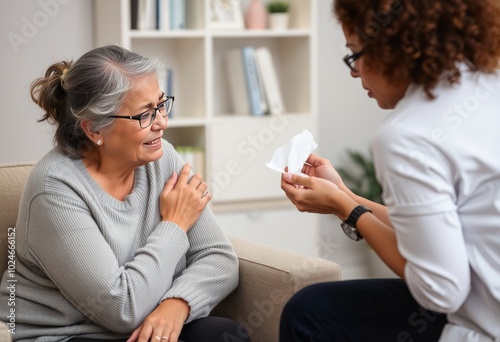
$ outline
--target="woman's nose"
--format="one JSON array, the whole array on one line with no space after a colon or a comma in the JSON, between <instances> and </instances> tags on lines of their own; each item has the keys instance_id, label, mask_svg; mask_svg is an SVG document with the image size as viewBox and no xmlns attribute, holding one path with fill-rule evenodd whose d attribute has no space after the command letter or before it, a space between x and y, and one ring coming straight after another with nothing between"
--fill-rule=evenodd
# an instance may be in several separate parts
<instances>
[{"instance_id":1,"label":"woman's nose","mask_svg":"<svg viewBox=\"0 0 500 342\"><path fill-rule=\"evenodd\" d=\"M164 117L164 116L159 113L156 116L152 126L154 125L155 126L163 130L167 128L168 124L168 115Z\"/></svg>"}]
</instances>

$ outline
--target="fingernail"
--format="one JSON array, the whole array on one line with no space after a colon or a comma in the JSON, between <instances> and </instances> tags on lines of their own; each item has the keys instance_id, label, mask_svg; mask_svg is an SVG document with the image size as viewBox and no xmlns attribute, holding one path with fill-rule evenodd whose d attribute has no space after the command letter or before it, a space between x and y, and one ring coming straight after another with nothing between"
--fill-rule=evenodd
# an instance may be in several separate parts
<instances>
[{"instance_id":1,"label":"fingernail","mask_svg":"<svg viewBox=\"0 0 500 342\"><path fill-rule=\"evenodd\" d=\"M284 173L284 179L288 181L291 181L292 175L289 173Z\"/></svg>"}]
</instances>

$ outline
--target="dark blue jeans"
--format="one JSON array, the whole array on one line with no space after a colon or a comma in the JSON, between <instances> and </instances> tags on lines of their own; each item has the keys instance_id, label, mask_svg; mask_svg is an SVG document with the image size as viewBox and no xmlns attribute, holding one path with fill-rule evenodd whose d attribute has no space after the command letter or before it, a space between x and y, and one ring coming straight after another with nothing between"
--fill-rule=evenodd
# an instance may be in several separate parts
<instances>
[{"instance_id":1,"label":"dark blue jeans","mask_svg":"<svg viewBox=\"0 0 500 342\"><path fill-rule=\"evenodd\" d=\"M366 279L317 284L309 286L295 294L286 305L282 314L280 329L280 342L378 342L420 342L427 342L438 341L439 337L446 322L446 316L421 308L412 297L405 283L399 279Z\"/></svg>"},{"instance_id":2,"label":"dark blue jeans","mask_svg":"<svg viewBox=\"0 0 500 342\"><path fill-rule=\"evenodd\" d=\"M225 318L216 317L208 316L210 317L201 318L184 325L178 341L189 342L250 342L251 341L245 329L236 322ZM127 339L113 340L100 340L81 338L75 338L68 341L71 342L126 342ZM152 341L156 341L153 337Z\"/></svg>"}]
</instances>

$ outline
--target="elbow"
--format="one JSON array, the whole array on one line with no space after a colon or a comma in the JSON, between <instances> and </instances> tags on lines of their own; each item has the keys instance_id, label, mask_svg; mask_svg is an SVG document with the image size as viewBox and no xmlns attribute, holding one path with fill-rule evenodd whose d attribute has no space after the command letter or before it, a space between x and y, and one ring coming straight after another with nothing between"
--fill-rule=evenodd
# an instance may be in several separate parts
<instances>
[{"instance_id":1,"label":"elbow","mask_svg":"<svg viewBox=\"0 0 500 342\"><path fill-rule=\"evenodd\" d=\"M227 267L226 279L227 283L228 292L226 295L232 292L238 287L239 281L239 261L238 259L234 254L230 263L229 267Z\"/></svg>"},{"instance_id":2,"label":"elbow","mask_svg":"<svg viewBox=\"0 0 500 342\"><path fill-rule=\"evenodd\" d=\"M470 286L467 286L455 284L449 284L448 286L444 286L448 295L442 296L435 295L436 300L436 304L435 308L429 308L437 312L448 314L454 313L459 310L465 301L470 291Z\"/></svg>"},{"instance_id":3,"label":"elbow","mask_svg":"<svg viewBox=\"0 0 500 342\"><path fill-rule=\"evenodd\" d=\"M148 313L146 312L142 313L142 314L135 311L131 311L129 307L129 309L121 310L107 311L103 310L99 311L93 310L91 311L87 309L85 313L87 317L93 321L97 324L107 329L112 332L122 334L129 334L142 323L146 318Z\"/></svg>"},{"instance_id":4,"label":"elbow","mask_svg":"<svg viewBox=\"0 0 500 342\"><path fill-rule=\"evenodd\" d=\"M117 317L116 316L114 321L108 321L104 326L111 331L115 333L127 335L130 334L146 320L148 314L142 315L137 315L132 313L128 315L124 315Z\"/></svg>"},{"instance_id":5,"label":"elbow","mask_svg":"<svg viewBox=\"0 0 500 342\"><path fill-rule=\"evenodd\" d=\"M407 279L408 285L413 296L420 305L426 309L445 314L450 314L459 310L468 296L470 291L470 276L468 272L462 276L442 275L435 275L432 277L426 277L422 276L418 277L414 275L409 277L407 273Z\"/></svg>"}]
</instances>

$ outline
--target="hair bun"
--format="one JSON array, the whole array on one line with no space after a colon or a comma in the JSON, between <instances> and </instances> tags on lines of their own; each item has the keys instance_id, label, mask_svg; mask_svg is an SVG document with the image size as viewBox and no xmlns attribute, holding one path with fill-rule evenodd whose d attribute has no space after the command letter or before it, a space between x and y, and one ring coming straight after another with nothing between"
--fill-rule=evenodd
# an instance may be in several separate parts
<instances>
[{"instance_id":1,"label":"hair bun","mask_svg":"<svg viewBox=\"0 0 500 342\"><path fill-rule=\"evenodd\" d=\"M66 93L64 87L63 82L67 81L68 72L71 66L72 62L63 61L50 66L45 73L45 76L37 79L32 83L30 88L32 100L46 112L40 121L44 121L59 122L61 115L64 115L66 110Z\"/></svg>"}]
</instances>

